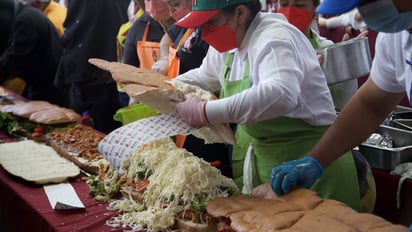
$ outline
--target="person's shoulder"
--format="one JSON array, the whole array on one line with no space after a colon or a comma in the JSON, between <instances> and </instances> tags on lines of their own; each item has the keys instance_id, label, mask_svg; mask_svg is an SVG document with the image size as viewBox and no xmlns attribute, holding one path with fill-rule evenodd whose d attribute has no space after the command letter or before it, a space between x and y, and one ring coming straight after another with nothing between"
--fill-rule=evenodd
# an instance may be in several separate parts
<instances>
[{"instance_id":1,"label":"person's shoulder","mask_svg":"<svg viewBox=\"0 0 412 232\"><path fill-rule=\"evenodd\" d=\"M187 30L188 29L180 27L175 24L174 24L168 28L167 31L169 35L169 33L174 34L180 34L178 33L183 32Z\"/></svg>"},{"instance_id":2,"label":"person's shoulder","mask_svg":"<svg viewBox=\"0 0 412 232\"><path fill-rule=\"evenodd\" d=\"M262 12L257 14L255 18L249 27L253 34L254 38L263 38L271 40L272 39L287 39L294 35L301 34L299 30L290 24L284 16L284 15L276 13L264 13Z\"/></svg>"},{"instance_id":3,"label":"person's shoulder","mask_svg":"<svg viewBox=\"0 0 412 232\"><path fill-rule=\"evenodd\" d=\"M314 37L319 43L321 47L329 46L334 44L334 42L333 41L328 39L328 38L322 36L316 32L317 31L312 30L312 33Z\"/></svg>"},{"instance_id":4,"label":"person's shoulder","mask_svg":"<svg viewBox=\"0 0 412 232\"><path fill-rule=\"evenodd\" d=\"M144 28L147 24L149 21L148 16L145 12L143 15L134 21L132 25L130 30L133 31L138 31L143 28L144 31Z\"/></svg>"},{"instance_id":5,"label":"person's shoulder","mask_svg":"<svg viewBox=\"0 0 412 232\"><path fill-rule=\"evenodd\" d=\"M286 18L283 14L278 13L266 12L261 12L256 15L256 18L260 19L263 22L278 22L283 23L288 22Z\"/></svg>"},{"instance_id":6,"label":"person's shoulder","mask_svg":"<svg viewBox=\"0 0 412 232\"><path fill-rule=\"evenodd\" d=\"M20 10L17 14L16 20L19 21L23 21L31 24L33 23L40 22L46 20L47 20L47 16L41 11L38 9L28 5L23 5Z\"/></svg>"},{"instance_id":7,"label":"person's shoulder","mask_svg":"<svg viewBox=\"0 0 412 232\"><path fill-rule=\"evenodd\" d=\"M143 13L141 16L134 21L132 26L138 27L136 26L141 25L143 25L141 24L146 25L147 23L148 21L149 23L150 17L147 13Z\"/></svg>"}]
</instances>

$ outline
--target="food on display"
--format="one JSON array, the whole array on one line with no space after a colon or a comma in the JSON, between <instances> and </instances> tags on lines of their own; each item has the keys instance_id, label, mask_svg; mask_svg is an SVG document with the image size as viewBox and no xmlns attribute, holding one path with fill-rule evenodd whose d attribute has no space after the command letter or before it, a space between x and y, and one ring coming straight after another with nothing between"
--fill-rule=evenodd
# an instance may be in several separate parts
<instances>
[{"instance_id":1,"label":"food on display","mask_svg":"<svg viewBox=\"0 0 412 232\"><path fill-rule=\"evenodd\" d=\"M97 166L99 167L97 175L91 175L86 178L86 182L89 187L89 194L94 197L96 201L101 202L106 202L115 197L119 192L119 183L118 183L120 176L119 172L114 169L112 165L108 165L107 161L103 160L98 160Z\"/></svg>"},{"instance_id":2,"label":"food on display","mask_svg":"<svg viewBox=\"0 0 412 232\"><path fill-rule=\"evenodd\" d=\"M103 134L91 128L80 124L73 127L54 131L46 135L46 142L58 152L62 156L72 161L82 169L89 173L98 174L99 168L103 165L110 165L103 157L100 153L97 148L99 142L104 138L104 134Z\"/></svg>"},{"instance_id":3,"label":"food on display","mask_svg":"<svg viewBox=\"0 0 412 232\"><path fill-rule=\"evenodd\" d=\"M153 108L162 113L167 114L171 113L175 110L169 106L169 100L179 101L183 101L186 93L192 93L205 100L215 100L218 98L213 94L204 90L199 87L183 83L175 80L171 82L167 77L162 74L150 70L137 68L133 66L124 64L117 62L111 62L100 59L94 58L89 60L89 62L104 70L111 72L113 77L122 87L127 93L131 97L137 101L145 104ZM199 138L203 139L207 143L218 143L235 144L235 138L233 132L228 124L215 124L199 128L193 129L190 133Z\"/></svg>"},{"instance_id":4,"label":"food on display","mask_svg":"<svg viewBox=\"0 0 412 232\"><path fill-rule=\"evenodd\" d=\"M22 102L18 104L9 104L1 107L0 118L0 128L4 129L8 134L14 137L23 137L39 141L44 141L44 135L58 128L63 128L70 127L80 122L81 116L72 110L54 105L44 101L30 101L28 102Z\"/></svg>"},{"instance_id":5,"label":"food on display","mask_svg":"<svg viewBox=\"0 0 412 232\"><path fill-rule=\"evenodd\" d=\"M55 150L45 144L41 144L31 140L22 141L0 144L0 163L6 171L13 175L20 177L28 181L38 184L58 183L66 181L69 177L74 177L80 174L79 168L71 162L58 155Z\"/></svg>"},{"instance_id":6,"label":"food on display","mask_svg":"<svg viewBox=\"0 0 412 232\"><path fill-rule=\"evenodd\" d=\"M144 145L128 156L122 164L123 173L119 180L120 190L124 198L111 201L109 208L122 212L117 216L111 219L107 224L116 227L120 226L133 228L137 230L142 229L149 231L166 231L176 226L188 226L197 231L213 231L216 227L216 220L205 211L208 201L217 197L227 197L239 194L239 190L232 180L222 175L218 169L184 149L177 148L172 139L166 137Z\"/></svg>"},{"instance_id":7,"label":"food on display","mask_svg":"<svg viewBox=\"0 0 412 232\"><path fill-rule=\"evenodd\" d=\"M31 120L29 121L45 124L58 124L65 123L78 122L81 120L81 116L75 112L73 110L57 106L45 101L30 101L19 104L16 104L4 106L1 109L2 112L11 113L14 115L24 118Z\"/></svg>"},{"instance_id":8,"label":"food on display","mask_svg":"<svg viewBox=\"0 0 412 232\"><path fill-rule=\"evenodd\" d=\"M280 196L276 196L271 189L270 184L264 184L255 188L251 195L235 196L227 198L216 198L210 201L207 207L207 212L213 216L221 219L221 222L226 222L225 231L306 231L310 228L310 231L360 231L376 232L380 231L407 232L407 227L393 224L378 216L366 213L359 213L342 203L334 200L326 199L322 199L313 191L306 189L297 189L285 195Z\"/></svg>"}]
</instances>

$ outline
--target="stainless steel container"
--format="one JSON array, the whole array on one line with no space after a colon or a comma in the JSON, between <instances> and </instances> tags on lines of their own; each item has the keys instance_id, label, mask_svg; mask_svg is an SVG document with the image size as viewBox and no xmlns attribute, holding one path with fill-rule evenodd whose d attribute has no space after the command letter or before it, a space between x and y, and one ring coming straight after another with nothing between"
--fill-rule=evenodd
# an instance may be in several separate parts
<instances>
[{"instance_id":1,"label":"stainless steel container","mask_svg":"<svg viewBox=\"0 0 412 232\"><path fill-rule=\"evenodd\" d=\"M393 125L393 127L406 130L412 131L412 119L396 119L392 120L392 121L390 125Z\"/></svg>"},{"instance_id":2,"label":"stainless steel container","mask_svg":"<svg viewBox=\"0 0 412 232\"><path fill-rule=\"evenodd\" d=\"M372 167L384 170L391 170L395 168L398 164L412 161L412 131L405 130L384 125L382 125L374 132L380 134L384 136L388 136L392 138L394 144L392 148L387 148L364 143L359 146L359 149L364 156L368 161L371 167Z\"/></svg>"},{"instance_id":3,"label":"stainless steel container","mask_svg":"<svg viewBox=\"0 0 412 232\"><path fill-rule=\"evenodd\" d=\"M328 85L330 85L348 80L355 79L362 77L366 75L370 72L371 62L371 56L369 47L369 43L367 38L357 38L341 42L335 44L318 50L317 53L323 56L323 61L321 65L323 71L326 77Z\"/></svg>"}]
</instances>

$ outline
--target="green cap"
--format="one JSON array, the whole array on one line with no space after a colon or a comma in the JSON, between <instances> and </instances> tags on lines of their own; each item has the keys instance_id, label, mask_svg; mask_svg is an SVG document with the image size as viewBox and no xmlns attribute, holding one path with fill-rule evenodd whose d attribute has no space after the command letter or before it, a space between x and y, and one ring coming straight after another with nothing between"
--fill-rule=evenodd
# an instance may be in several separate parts
<instances>
[{"instance_id":1,"label":"green cap","mask_svg":"<svg viewBox=\"0 0 412 232\"><path fill-rule=\"evenodd\" d=\"M178 26L186 28L194 28L199 26L203 24L219 13L224 8L228 6L243 3L250 2L253 0L192 0L192 11L176 23Z\"/></svg>"}]
</instances>

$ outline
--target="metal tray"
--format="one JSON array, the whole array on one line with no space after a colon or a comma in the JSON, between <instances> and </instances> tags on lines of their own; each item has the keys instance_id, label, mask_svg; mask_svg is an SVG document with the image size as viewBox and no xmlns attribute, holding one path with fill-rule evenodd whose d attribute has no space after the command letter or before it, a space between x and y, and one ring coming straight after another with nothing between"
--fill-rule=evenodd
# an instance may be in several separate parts
<instances>
[{"instance_id":1,"label":"metal tray","mask_svg":"<svg viewBox=\"0 0 412 232\"><path fill-rule=\"evenodd\" d=\"M391 121L389 125L400 129L412 131L412 119L395 119Z\"/></svg>"},{"instance_id":2,"label":"metal tray","mask_svg":"<svg viewBox=\"0 0 412 232\"><path fill-rule=\"evenodd\" d=\"M405 130L384 125L382 125L374 132L380 134L384 136L388 136L392 138L394 144L393 148L386 148L369 144L363 143L359 146L359 150L368 161L371 167L386 170L391 170L395 168L398 164L412 161L412 131Z\"/></svg>"}]
</instances>

